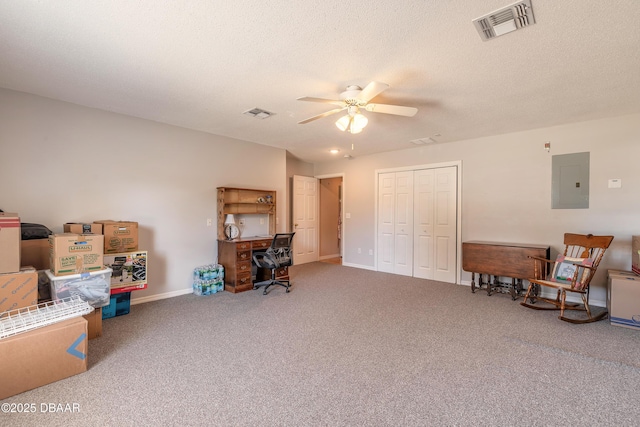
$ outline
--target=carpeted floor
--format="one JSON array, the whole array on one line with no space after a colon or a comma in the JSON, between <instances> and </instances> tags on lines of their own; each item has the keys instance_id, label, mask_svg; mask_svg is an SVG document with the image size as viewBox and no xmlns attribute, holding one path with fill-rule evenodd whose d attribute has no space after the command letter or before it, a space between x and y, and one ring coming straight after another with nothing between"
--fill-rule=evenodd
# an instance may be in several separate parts
<instances>
[{"instance_id":1,"label":"carpeted floor","mask_svg":"<svg viewBox=\"0 0 640 427\"><path fill-rule=\"evenodd\" d=\"M88 372L6 399L2 403L78 403L79 413L0 414L0 425L15 426L135 426L145 425L218 426L433 426L596 425L637 426L640 414L636 396L640 390L640 331L612 326L606 321L579 326L557 320L557 312L543 312L526 309L503 294L473 293L466 287L318 262L291 267L293 290L288 294L278 287L265 296L260 291L200 297L189 295L133 306L130 314L103 321L103 337L90 341Z\"/></svg>"}]
</instances>

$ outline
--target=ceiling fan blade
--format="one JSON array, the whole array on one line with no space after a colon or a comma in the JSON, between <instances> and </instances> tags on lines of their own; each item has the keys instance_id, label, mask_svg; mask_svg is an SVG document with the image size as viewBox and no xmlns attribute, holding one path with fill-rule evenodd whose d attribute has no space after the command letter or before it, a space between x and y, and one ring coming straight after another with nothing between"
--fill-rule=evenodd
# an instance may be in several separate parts
<instances>
[{"instance_id":1,"label":"ceiling fan blade","mask_svg":"<svg viewBox=\"0 0 640 427\"><path fill-rule=\"evenodd\" d=\"M301 98L297 98L297 100L304 101L313 102L326 103L340 106L344 106L346 104L342 101L322 98L312 97L299 97Z\"/></svg>"},{"instance_id":2,"label":"ceiling fan blade","mask_svg":"<svg viewBox=\"0 0 640 427\"><path fill-rule=\"evenodd\" d=\"M299 122L297 123L300 124L305 124L312 121L329 116L342 111L346 109L346 107L342 108L340 108L332 110L326 112L306 119Z\"/></svg>"},{"instance_id":3,"label":"ceiling fan blade","mask_svg":"<svg viewBox=\"0 0 640 427\"><path fill-rule=\"evenodd\" d=\"M413 107L400 106L384 104L367 104L364 108L368 111L372 112L399 115L403 116L412 117L417 113L418 109Z\"/></svg>"},{"instance_id":4,"label":"ceiling fan blade","mask_svg":"<svg viewBox=\"0 0 640 427\"><path fill-rule=\"evenodd\" d=\"M384 83L378 82L373 81L368 84L358 95L356 98L361 101L367 102L369 101L388 88L389 88L389 85Z\"/></svg>"}]
</instances>

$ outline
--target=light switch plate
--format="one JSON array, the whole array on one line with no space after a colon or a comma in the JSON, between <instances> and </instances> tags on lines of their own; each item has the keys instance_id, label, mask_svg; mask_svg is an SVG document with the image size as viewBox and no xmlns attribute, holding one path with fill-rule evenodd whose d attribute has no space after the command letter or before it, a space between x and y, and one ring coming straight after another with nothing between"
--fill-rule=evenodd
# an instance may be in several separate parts
<instances>
[{"instance_id":1,"label":"light switch plate","mask_svg":"<svg viewBox=\"0 0 640 427\"><path fill-rule=\"evenodd\" d=\"M622 184L621 179L609 179L608 182L608 188L621 188L622 186Z\"/></svg>"}]
</instances>

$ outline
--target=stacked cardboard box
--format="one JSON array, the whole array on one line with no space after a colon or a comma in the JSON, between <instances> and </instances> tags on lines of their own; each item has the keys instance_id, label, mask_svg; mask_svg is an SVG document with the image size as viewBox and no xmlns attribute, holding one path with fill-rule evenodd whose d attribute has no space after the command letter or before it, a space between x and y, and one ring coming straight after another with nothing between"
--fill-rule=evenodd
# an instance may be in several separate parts
<instances>
[{"instance_id":1,"label":"stacked cardboard box","mask_svg":"<svg viewBox=\"0 0 640 427\"><path fill-rule=\"evenodd\" d=\"M11 310L23 308L37 304L38 292L38 276L36 270L32 267L21 268L21 236L20 219L17 213L10 213L0 212L0 313Z\"/></svg>"},{"instance_id":2,"label":"stacked cardboard box","mask_svg":"<svg viewBox=\"0 0 640 427\"><path fill-rule=\"evenodd\" d=\"M94 221L94 223L102 225L104 237L104 253L109 254L129 252L138 250L138 222L129 221L99 220L101 221Z\"/></svg>"},{"instance_id":3,"label":"stacked cardboard box","mask_svg":"<svg viewBox=\"0 0 640 427\"><path fill-rule=\"evenodd\" d=\"M31 267L24 267L19 272L13 273L8 273L0 274L0 314L6 311L24 308L37 304L38 300L38 275L36 270Z\"/></svg>"},{"instance_id":4,"label":"stacked cardboard box","mask_svg":"<svg viewBox=\"0 0 640 427\"><path fill-rule=\"evenodd\" d=\"M608 279L607 308L609 312L609 318L612 325L625 327L640 330L640 277L632 272L628 271L612 270L608 270Z\"/></svg>"},{"instance_id":5,"label":"stacked cardboard box","mask_svg":"<svg viewBox=\"0 0 640 427\"><path fill-rule=\"evenodd\" d=\"M21 266L20 259L20 244L21 236L20 219L17 213L10 213L0 212L0 273L14 273L19 271Z\"/></svg>"},{"instance_id":6,"label":"stacked cardboard box","mask_svg":"<svg viewBox=\"0 0 640 427\"><path fill-rule=\"evenodd\" d=\"M0 400L86 371L87 367L87 352L88 348L87 337L87 320L82 317L76 317L26 332L0 339L0 379Z\"/></svg>"},{"instance_id":7,"label":"stacked cardboard box","mask_svg":"<svg viewBox=\"0 0 640 427\"><path fill-rule=\"evenodd\" d=\"M103 246L104 236L100 235L67 233L54 234L49 237L50 263L50 269L55 276L60 276L84 273L89 272L103 270Z\"/></svg>"}]
</instances>

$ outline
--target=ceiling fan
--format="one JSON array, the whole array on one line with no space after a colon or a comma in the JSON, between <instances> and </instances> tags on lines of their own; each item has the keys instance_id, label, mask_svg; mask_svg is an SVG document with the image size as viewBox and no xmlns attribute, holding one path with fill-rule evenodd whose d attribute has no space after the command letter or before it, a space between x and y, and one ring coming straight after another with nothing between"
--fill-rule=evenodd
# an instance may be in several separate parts
<instances>
[{"instance_id":1,"label":"ceiling fan","mask_svg":"<svg viewBox=\"0 0 640 427\"><path fill-rule=\"evenodd\" d=\"M342 117L336 122L336 126L343 131L347 131L354 134L361 132L368 122L368 119L359 111L362 109L371 112L390 114L412 117L418 112L417 108L385 104L369 103L370 100L374 98L390 86L387 84L373 81L363 88L356 85L351 85L347 87L345 91L341 93L338 100L312 97L301 97L297 100L304 101L324 103L336 105L340 107L298 122L298 124L303 124L341 112L346 110L346 115Z\"/></svg>"}]
</instances>

